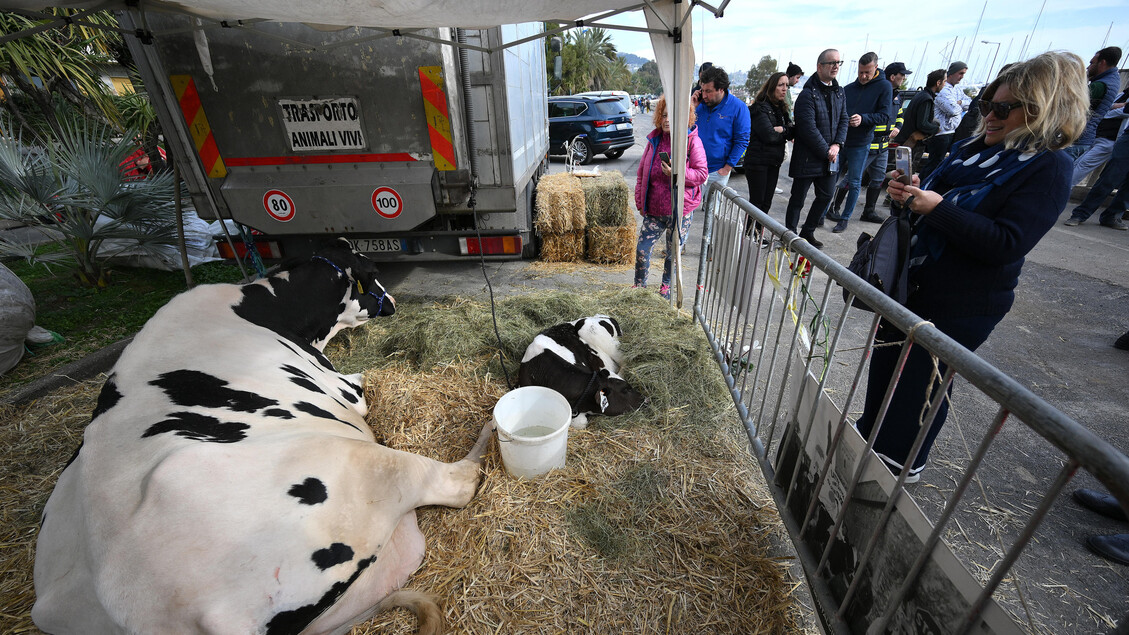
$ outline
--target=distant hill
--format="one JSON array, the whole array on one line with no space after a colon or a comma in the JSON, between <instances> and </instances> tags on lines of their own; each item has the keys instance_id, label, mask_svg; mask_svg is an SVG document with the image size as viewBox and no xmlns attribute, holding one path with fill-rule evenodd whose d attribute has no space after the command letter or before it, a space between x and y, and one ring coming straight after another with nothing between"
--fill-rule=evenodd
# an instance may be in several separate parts
<instances>
[{"instance_id":1,"label":"distant hill","mask_svg":"<svg viewBox=\"0 0 1129 635\"><path fill-rule=\"evenodd\" d=\"M652 60L629 53L624 53L620 52L616 54L621 58L622 58L631 72L635 72L645 63Z\"/></svg>"}]
</instances>

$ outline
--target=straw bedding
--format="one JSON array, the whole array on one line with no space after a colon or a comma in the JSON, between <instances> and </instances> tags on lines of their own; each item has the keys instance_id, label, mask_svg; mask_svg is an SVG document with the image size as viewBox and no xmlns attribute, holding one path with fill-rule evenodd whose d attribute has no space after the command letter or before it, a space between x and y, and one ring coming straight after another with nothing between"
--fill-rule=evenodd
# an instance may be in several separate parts
<instances>
[{"instance_id":1,"label":"straw bedding","mask_svg":"<svg viewBox=\"0 0 1129 635\"><path fill-rule=\"evenodd\" d=\"M544 292L500 302L497 317L505 362L500 362L488 307L458 299L428 304L401 297L397 314L335 338L326 352L343 373L364 372L372 428L382 444L446 461L461 459L506 387L503 370L513 377L525 346L540 329L563 320L603 312L616 316L624 327L625 377L651 399L639 412L613 418L594 417L587 431L570 431L567 466L533 482L506 477L494 448L486 459L484 481L466 509L422 508L417 516L428 546L424 562L407 587L438 595L453 633L781 633L798 628L782 562L768 554L777 520L758 484L755 465L701 333L685 315L672 312L654 296L638 289L584 295ZM77 444L100 386L91 382L20 409L3 412L0 446L6 457L2 467L3 577L0 606L8 632L35 632L30 622L32 557L38 515L63 465ZM415 619L405 611L394 611L352 630L355 635L414 632Z\"/></svg>"}]
</instances>

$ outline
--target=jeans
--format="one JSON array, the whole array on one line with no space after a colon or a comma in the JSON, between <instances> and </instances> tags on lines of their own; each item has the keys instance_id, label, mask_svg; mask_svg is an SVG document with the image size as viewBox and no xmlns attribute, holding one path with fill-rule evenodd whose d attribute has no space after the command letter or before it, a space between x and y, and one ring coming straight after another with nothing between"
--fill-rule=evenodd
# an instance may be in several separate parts
<instances>
[{"instance_id":1,"label":"jeans","mask_svg":"<svg viewBox=\"0 0 1129 635\"><path fill-rule=\"evenodd\" d=\"M1093 214L1113 189L1120 186L1119 192L1100 217L1101 224L1112 224L1120 219L1126 210L1127 198L1129 194L1129 147L1129 132L1120 136L1114 144L1109 161L1096 182L1092 186L1088 195L1072 212L1071 217L1084 221Z\"/></svg>"},{"instance_id":2,"label":"jeans","mask_svg":"<svg viewBox=\"0 0 1129 635\"><path fill-rule=\"evenodd\" d=\"M1097 138L1092 146L1083 154L1075 159L1072 180L1072 186L1078 185L1086 176L1099 167L1110 157L1115 141L1110 139Z\"/></svg>"},{"instance_id":3,"label":"jeans","mask_svg":"<svg viewBox=\"0 0 1129 635\"><path fill-rule=\"evenodd\" d=\"M1066 148L1065 151L1072 159L1077 160L1083 155L1092 147L1092 143L1079 143L1077 142Z\"/></svg>"},{"instance_id":4,"label":"jeans","mask_svg":"<svg viewBox=\"0 0 1129 635\"><path fill-rule=\"evenodd\" d=\"M832 201L834 193L835 177L834 173L818 177L802 177L794 178L786 211L785 226L792 231L796 231L800 211L803 206L808 189L814 184L816 195L803 224L802 231L807 232L814 231Z\"/></svg>"},{"instance_id":5,"label":"jeans","mask_svg":"<svg viewBox=\"0 0 1129 635\"><path fill-rule=\"evenodd\" d=\"M869 182L867 187L880 187L885 179L888 162L888 151L885 149L881 150L869 150L867 158L867 175Z\"/></svg>"},{"instance_id":6,"label":"jeans","mask_svg":"<svg viewBox=\"0 0 1129 635\"><path fill-rule=\"evenodd\" d=\"M922 422L927 418L929 403L925 399L927 389L930 401L935 398L940 381L947 368L946 364L938 362L939 375L933 376L933 358L924 348L915 345L909 353L873 449L890 463L904 467ZM872 429L890 380L896 370L901 347L897 345L877 346L882 343L903 341L905 337L899 330L882 321L876 340L871 359L863 414L855 424L862 435L868 437ZM940 330L971 351L975 351L988 337L1003 315L956 318L935 318L931 321ZM946 420L949 402L947 397L942 403L913 465L913 469L917 470L925 465L930 449Z\"/></svg>"},{"instance_id":7,"label":"jeans","mask_svg":"<svg viewBox=\"0 0 1129 635\"><path fill-rule=\"evenodd\" d=\"M634 283L637 286L645 287L650 265L651 252L656 241L663 232L667 232L666 248L662 284L669 286L671 278L671 271L673 259L673 232L666 231L671 227L670 216L656 216L644 215L637 246ZM684 247L691 225L693 217L693 209L684 214L681 226L680 249Z\"/></svg>"},{"instance_id":8,"label":"jeans","mask_svg":"<svg viewBox=\"0 0 1129 635\"><path fill-rule=\"evenodd\" d=\"M953 133L941 134L932 136L924 142L924 148L929 154L929 158L921 168L919 177L924 181L927 176L940 165L946 156L953 142Z\"/></svg>"},{"instance_id":9,"label":"jeans","mask_svg":"<svg viewBox=\"0 0 1129 635\"><path fill-rule=\"evenodd\" d=\"M861 186L862 175L866 169L869 151L869 145L844 147L839 156L841 162L839 186L848 190L841 216L842 220L849 220L858 199Z\"/></svg>"}]
</instances>

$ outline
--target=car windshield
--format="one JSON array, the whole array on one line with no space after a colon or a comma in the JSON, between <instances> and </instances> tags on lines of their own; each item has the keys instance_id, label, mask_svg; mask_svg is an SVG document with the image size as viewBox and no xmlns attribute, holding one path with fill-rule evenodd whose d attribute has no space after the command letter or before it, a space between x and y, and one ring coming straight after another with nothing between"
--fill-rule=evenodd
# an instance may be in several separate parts
<instances>
[{"instance_id":1,"label":"car windshield","mask_svg":"<svg viewBox=\"0 0 1129 635\"><path fill-rule=\"evenodd\" d=\"M595 104L596 109L601 115L615 116L628 114L622 103L617 99L614 98L600 101Z\"/></svg>"}]
</instances>

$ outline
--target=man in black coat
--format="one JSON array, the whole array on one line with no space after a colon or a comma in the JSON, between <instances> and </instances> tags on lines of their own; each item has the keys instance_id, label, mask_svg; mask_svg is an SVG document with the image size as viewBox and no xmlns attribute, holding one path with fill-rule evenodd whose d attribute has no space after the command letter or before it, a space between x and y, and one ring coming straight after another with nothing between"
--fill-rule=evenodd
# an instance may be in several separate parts
<instances>
[{"instance_id":1,"label":"man in black coat","mask_svg":"<svg viewBox=\"0 0 1129 635\"><path fill-rule=\"evenodd\" d=\"M815 247L822 247L822 243L814 238L814 231L833 198L835 180L839 169L838 155L846 139L849 123L844 90L835 79L843 60L836 49L827 49L819 55L816 75L809 79L795 103L795 142L788 174L794 179L786 212L786 227L795 232L808 189L814 184L816 195L799 234Z\"/></svg>"},{"instance_id":2,"label":"man in black coat","mask_svg":"<svg viewBox=\"0 0 1129 635\"><path fill-rule=\"evenodd\" d=\"M946 72L942 69L937 69L928 74L924 89L917 93L906 108L901 129L892 141L898 145L904 145L912 148L912 171L919 172L921 165L921 158L925 148L923 141L937 133L940 127L934 117L934 99L945 82Z\"/></svg>"}]
</instances>

